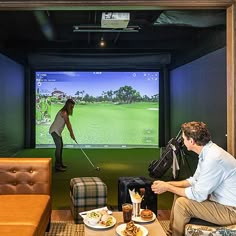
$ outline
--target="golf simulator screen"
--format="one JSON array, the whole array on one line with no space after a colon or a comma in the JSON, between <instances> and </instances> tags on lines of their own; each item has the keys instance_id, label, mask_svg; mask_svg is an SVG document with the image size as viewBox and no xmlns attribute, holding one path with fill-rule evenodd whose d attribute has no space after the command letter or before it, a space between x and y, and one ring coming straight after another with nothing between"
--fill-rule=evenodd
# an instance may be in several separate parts
<instances>
[{"instance_id":1,"label":"golf simulator screen","mask_svg":"<svg viewBox=\"0 0 236 236\"><path fill-rule=\"evenodd\" d=\"M140 72L102 72L96 71L92 72L82 71L37 71L35 75L35 140L37 148L43 148L54 147L54 142L49 132L49 128L59 110L64 106L65 102L68 98L72 98L76 102L70 121L78 144L73 141L70 136L66 126L63 131L62 135L64 147L75 148L79 146L83 148L119 148L158 147L159 139L159 72L148 71Z\"/></svg>"}]
</instances>

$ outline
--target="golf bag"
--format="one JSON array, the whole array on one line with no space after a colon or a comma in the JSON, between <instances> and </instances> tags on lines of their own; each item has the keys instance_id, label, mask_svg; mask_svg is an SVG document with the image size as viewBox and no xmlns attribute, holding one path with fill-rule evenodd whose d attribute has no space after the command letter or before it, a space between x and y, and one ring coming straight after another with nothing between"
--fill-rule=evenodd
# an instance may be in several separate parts
<instances>
[{"instance_id":1,"label":"golf bag","mask_svg":"<svg viewBox=\"0 0 236 236\"><path fill-rule=\"evenodd\" d=\"M150 177L155 178L159 178L163 176L166 173L168 169L172 167L172 170L173 178L176 179L179 168L178 157L182 157L183 156L183 152L182 148L183 146L183 142L181 134L181 130L180 130L176 137L171 139L168 143L165 149L161 155L159 160L154 160L150 163L148 168L149 174Z\"/></svg>"}]
</instances>

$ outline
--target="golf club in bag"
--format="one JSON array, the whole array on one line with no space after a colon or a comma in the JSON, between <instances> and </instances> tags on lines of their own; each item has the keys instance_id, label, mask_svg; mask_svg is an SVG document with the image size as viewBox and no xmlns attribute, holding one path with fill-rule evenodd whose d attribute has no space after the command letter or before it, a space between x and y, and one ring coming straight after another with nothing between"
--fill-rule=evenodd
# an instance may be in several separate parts
<instances>
[{"instance_id":1,"label":"golf club in bag","mask_svg":"<svg viewBox=\"0 0 236 236\"><path fill-rule=\"evenodd\" d=\"M100 171L100 167L97 166L96 168L95 166L87 155L82 148L80 148L82 152L91 165L96 171ZM77 140L75 138L74 141L78 144Z\"/></svg>"},{"instance_id":2,"label":"golf club in bag","mask_svg":"<svg viewBox=\"0 0 236 236\"><path fill-rule=\"evenodd\" d=\"M159 160L154 160L150 163L148 168L149 174L150 177L155 178L159 178L163 176L167 171L170 167L174 168L172 172L174 180L177 176L177 173L179 169L178 158L176 157L183 157L183 151L182 149L184 144L182 138L181 134L181 130L180 130L176 137L171 139L168 143L165 149L161 155Z\"/></svg>"}]
</instances>

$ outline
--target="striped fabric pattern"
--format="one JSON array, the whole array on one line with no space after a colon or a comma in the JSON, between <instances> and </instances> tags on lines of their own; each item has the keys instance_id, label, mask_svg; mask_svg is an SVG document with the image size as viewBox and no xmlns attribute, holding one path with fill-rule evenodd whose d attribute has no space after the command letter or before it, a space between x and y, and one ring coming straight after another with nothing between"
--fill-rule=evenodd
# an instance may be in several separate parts
<instances>
[{"instance_id":1,"label":"striped fabric pattern","mask_svg":"<svg viewBox=\"0 0 236 236\"><path fill-rule=\"evenodd\" d=\"M82 219L79 214L80 212L95 209L101 207L103 207L107 205L107 187L105 183L103 183L101 179L97 177L77 177L79 178L75 178L71 179L70 184L70 195L71 203L70 205L72 214L76 223L82 223Z\"/></svg>"},{"instance_id":2,"label":"striped fabric pattern","mask_svg":"<svg viewBox=\"0 0 236 236\"><path fill-rule=\"evenodd\" d=\"M55 222L51 222L50 228L49 232L47 232L46 231L45 236L84 236L84 224L74 224L74 222L72 221L53 221Z\"/></svg>"}]
</instances>

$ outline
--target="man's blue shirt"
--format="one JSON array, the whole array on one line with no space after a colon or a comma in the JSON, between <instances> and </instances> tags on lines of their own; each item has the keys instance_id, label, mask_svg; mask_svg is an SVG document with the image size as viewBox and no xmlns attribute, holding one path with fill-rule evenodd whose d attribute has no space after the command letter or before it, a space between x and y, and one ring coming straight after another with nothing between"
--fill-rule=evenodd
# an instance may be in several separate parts
<instances>
[{"instance_id":1,"label":"man's blue shirt","mask_svg":"<svg viewBox=\"0 0 236 236\"><path fill-rule=\"evenodd\" d=\"M236 162L235 158L223 149L211 141L204 146L200 154L197 168L193 176L187 179L191 185L191 186L185 189L186 196L190 199L195 200L201 202L208 199L219 203L224 205L236 207Z\"/></svg>"}]
</instances>

